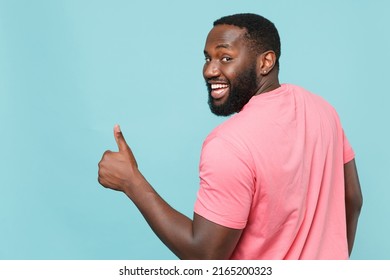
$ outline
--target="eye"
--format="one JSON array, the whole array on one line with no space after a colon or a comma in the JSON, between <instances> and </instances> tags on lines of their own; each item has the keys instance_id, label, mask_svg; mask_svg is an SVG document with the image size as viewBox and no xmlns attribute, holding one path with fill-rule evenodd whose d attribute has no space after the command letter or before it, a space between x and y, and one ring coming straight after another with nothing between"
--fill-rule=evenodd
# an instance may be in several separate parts
<instances>
[{"instance_id":1,"label":"eye","mask_svg":"<svg viewBox=\"0 0 390 280\"><path fill-rule=\"evenodd\" d=\"M205 57L205 62L210 62L211 61L210 57L205 56L207 57Z\"/></svg>"},{"instance_id":2,"label":"eye","mask_svg":"<svg viewBox=\"0 0 390 280\"><path fill-rule=\"evenodd\" d=\"M224 62L229 62L233 59L231 57L225 56L223 57L222 57L221 61Z\"/></svg>"}]
</instances>

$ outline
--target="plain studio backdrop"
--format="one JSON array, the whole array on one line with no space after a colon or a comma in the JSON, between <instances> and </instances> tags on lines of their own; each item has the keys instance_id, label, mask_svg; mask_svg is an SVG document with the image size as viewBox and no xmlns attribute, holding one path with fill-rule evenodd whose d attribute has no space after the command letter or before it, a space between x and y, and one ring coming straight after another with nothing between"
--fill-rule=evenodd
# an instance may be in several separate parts
<instances>
[{"instance_id":1,"label":"plain studio backdrop","mask_svg":"<svg viewBox=\"0 0 390 280\"><path fill-rule=\"evenodd\" d=\"M310 1L264 1L147 1L102 1L0 0L0 259L177 259L154 234L136 208L123 194L105 189L97 183L97 165L104 150L117 150L112 130L114 124L119 123L144 175L161 195L175 208L191 217L198 187L198 162L202 143L207 134L225 118L215 117L209 112L206 89L202 74L204 42L214 20L225 15L242 12L258 13L273 21L281 33L282 49L280 79L282 83L298 84L327 99L338 111L348 137L355 151L364 198L364 202L352 259L390 259L390 209L389 150L387 146L390 142L389 122L390 100L387 87L390 59L389 15L390 5L388 1Z\"/></svg>"}]
</instances>

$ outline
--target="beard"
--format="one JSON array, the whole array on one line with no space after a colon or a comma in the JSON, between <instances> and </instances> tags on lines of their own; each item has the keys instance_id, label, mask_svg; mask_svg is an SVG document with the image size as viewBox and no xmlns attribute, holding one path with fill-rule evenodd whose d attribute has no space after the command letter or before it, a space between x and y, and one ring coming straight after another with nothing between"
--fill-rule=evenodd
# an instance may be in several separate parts
<instances>
[{"instance_id":1,"label":"beard","mask_svg":"<svg viewBox=\"0 0 390 280\"><path fill-rule=\"evenodd\" d=\"M254 64L246 71L237 76L234 82L229 82L229 95L226 101L222 104L216 105L212 96L211 95L211 89L210 85L206 82L209 94L208 97L208 102L211 112L218 116L228 116L232 114L240 111L249 101L253 96L255 94L258 87L258 83L256 71L256 64Z\"/></svg>"}]
</instances>

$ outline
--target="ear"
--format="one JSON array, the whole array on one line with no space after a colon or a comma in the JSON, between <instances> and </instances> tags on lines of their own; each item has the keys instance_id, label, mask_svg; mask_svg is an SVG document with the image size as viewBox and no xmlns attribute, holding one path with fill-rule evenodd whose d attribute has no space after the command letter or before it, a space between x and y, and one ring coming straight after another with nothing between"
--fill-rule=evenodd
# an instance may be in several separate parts
<instances>
[{"instance_id":1,"label":"ear","mask_svg":"<svg viewBox=\"0 0 390 280\"><path fill-rule=\"evenodd\" d=\"M258 56L257 61L257 70L260 75L264 76L271 72L274 67L276 63L276 56L274 52L272 51L266 51Z\"/></svg>"}]
</instances>

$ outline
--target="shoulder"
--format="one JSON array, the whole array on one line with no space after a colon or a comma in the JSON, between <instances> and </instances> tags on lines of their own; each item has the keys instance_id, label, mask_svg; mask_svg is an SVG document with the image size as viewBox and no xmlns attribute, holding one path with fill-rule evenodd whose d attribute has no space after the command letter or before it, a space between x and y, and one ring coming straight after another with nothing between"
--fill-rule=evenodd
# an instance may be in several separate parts
<instances>
[{"instance_id":1,"label":"shoulder","mask_svg":"<svg viewBox=\"0 0 390 280\"><path fill-rule=\"evenodd\" d=\"M247 131L243 125L242 119L238 113L215 128L206 138L203 143L201 157L202 160L209 158L218 158L219 161L224 158L225 164L238 160L244 162L251 163L252 161L250 148L249 147Z\"/></svg>"},{"instance_id":2,"label":"shoulder","mask_svg":"<svg viewBox=\"0 0 390 280\"><path fill-rule=\"evenodd\" d=\"M238 122L231 118L218 126L212 130L212 132L208 135L204 141L202 150L212 147L212 150L218 150L220 153L224 150L232 150L240 153L238 143L240 138L240 133L237 133L237 126L236 123Z\"/></svg>"},{"instance_id":3,"label":"shoulder","mask_svg":"<svg viewBox=\"0 0 390 280\"><path fill-rule=\"evenodd\" d=\"M325 110L337 115L337 113L333 105L329 102L322 96L318 94L300 86L291 84L287 85L290 91L291 92L296 96L303 99L307 105L311 106L313 109L318 110Z\"/></svg>"}]
</instances>

